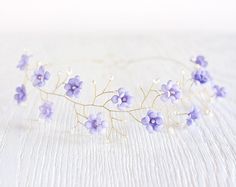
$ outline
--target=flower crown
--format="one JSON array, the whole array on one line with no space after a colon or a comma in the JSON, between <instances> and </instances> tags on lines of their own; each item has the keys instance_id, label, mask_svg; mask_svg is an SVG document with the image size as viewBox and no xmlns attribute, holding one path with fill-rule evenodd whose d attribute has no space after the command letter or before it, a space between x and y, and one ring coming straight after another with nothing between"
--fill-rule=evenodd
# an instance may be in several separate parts
<instances>
[{"instance_id":1,"label":"flower crown","mask_svg":"<svg viewBox=\"0 0 236 187\"><path fill-rule=\"evenodd\" d=\"M159 85L160 80L154 80L149 88L146 90L140 87L142 98L137 102L133 102L138 97L133 95L128 89L120 88L113 90L108 89L112 84L113 77L110 78L103 89L99 93L96 84L93 80L94 97L87 103L80 101L80 96L83 91L83 85L85 84L81 79L79 75L74 76L70 76L71 72L57 73L57 80L52 89L45 88L51 79L50 74L45 65L34 64L30 62L32 57L31 55L23 54L20 59L17 68L25 73L24 83L16 88L16 93L14 97L18 104L25 102L28 96L26 86L29 83L39 91L40 96L42 103L39 107L39 117L47 121L51 121L55 111L54 104L48 98L57 97L62 98L72 104L77 123L75 127L82 125L92 134L97 134L106 132L109 138L112 130L122 135L124 134L115 127L116 122L123 122L128 121L121 118L125 116L126 120L129 115L136 123L143 125L148 132L152 133L160 130L164 127L168 129L188 127L194 124L202 115L211 113L209 107L213 100L217 98L222 98L226 96L226 92L224 88L216 85L206 68L208 64L203 56L198 56L191 60L193 67L188 76L183 70L181 80L175 82L171 80ZM143 117L139 119L136 114L142 112ZM90 113L96 109L99 113ZM98 98L103 98L102 101L98 102Z\"/></svg>"}]
</instances>

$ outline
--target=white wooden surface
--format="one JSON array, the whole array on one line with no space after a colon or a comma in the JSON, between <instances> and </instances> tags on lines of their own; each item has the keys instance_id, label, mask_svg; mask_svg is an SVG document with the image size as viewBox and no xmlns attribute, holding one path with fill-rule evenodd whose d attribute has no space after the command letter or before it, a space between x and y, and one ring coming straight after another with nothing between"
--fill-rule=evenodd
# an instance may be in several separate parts
<instances>
[{"instance_id":1,"label":"white wooden surface","mask_svg":"<svg viewBox=\"0 0 236 187\"><path fill-rule=\"evenodd\" d=\"M147 34L116 34L104 35L50 34L0 34L0 83L1 87L0 102L0 186L68 186L164 186L178 186L182 187L197 186L236 186L236 105L234 97L236 93L235 81L236 55L236 34L216 34L182 33L176 34L151 33ZM38 116L39 99L32 89L30 92L31 96L28 103L22 107L18 107L12 99L15 87L20 84L23 77L15 68L20 55L25 48L34 55L34 61L40 61L51 64L59 69L66 66L71 66L74 72L78 72L85 81L97 80L98 84L105 84L104 80L111 75L115 75L115 84L124 86L133 89L139 84L152 81L153 78L160 77L164 80L175 77L176 68L180 68L177 64L162 58L169 58L178 60L188 64L191 56L198 54L203 54L208 58L210 70L219 83L226 86L228 91L228 96L226 100L222 100L216 103L214 110L217 117L205 117L199 121L197 125L182 131L176 131L172 134L166 131L149 135L143 127L129 121L125 124L118 124L118 128L129 136L126 139L118 136L114 138L114 143L106 144L103 137L92 137L82 130L75 134L71 134L71 129L74 125L75 121L70 105L61 99L55 99L56 105L56 118L50 124L31 121ZM134 64L127 64L126 60L157 56L161 58Z\"/></svg>"}]
</instances>

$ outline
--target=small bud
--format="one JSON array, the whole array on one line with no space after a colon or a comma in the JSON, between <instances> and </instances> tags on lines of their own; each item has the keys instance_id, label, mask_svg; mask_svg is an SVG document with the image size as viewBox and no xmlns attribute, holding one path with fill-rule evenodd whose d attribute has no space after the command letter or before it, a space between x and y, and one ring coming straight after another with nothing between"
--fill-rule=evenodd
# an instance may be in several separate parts
<instances>
[{"instance_id":1,"label":"small bud","mask_svg":"<svg viewBox=\"0 0 236 187\"><path fill-rule=\"evenodd\" d=\"M58 76L62 75L63 74L60 70L57 74L58 74Z\"/></svg>"},{"instance_id":2,"label":"small bud","mask_svg":"<svg viewBox=\"0 0 236 187\"><path fill-rule=\"evenodd\" d=\"M42 62L40 61L36 63L38 64L37 65L38 67L42 65Z\"/></svg>"},{"instance_id":3,"label":"small bud","mask_svg":"<svg viewBox=\"0 0 236 187\"><path fill-rule=\"evenodd\" d=\"M211 111L207 109L205 112L206 115L208 115L212 112Z\"/></svg>"},{"instance_id":4,"label":"small bud","mask_svg":"<svg viewBox=\"0 0 236 187\"><path fill-rule=\"evenodd\" d=\"M70 75L72 74L72 69L69 67L67 71L67 74Z\"/></svg>"},{"instance_id":5,"label":"small bud","mask_svg":"<svg viewBox=\"0 0 236 187\"><path fill-rule=\"evenodd\" d=\"M158 79L153 79L153 83L156 84L157 84L161 81Z\"/></svg>"}]
</instances>

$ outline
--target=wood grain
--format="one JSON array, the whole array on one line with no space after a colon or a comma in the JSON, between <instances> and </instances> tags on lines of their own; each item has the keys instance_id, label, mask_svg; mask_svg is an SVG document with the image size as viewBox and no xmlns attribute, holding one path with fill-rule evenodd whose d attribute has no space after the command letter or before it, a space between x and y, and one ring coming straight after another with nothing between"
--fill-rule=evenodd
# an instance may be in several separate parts
<instances>
[{"instance_id":1,"label":"wood grain","mask_svg":"<svg viewBox=\"0 0 236 187\"><path fill-rule=\"evenodd\" d=\"M236 186L236 103L234 97L236 93L235 81L236 43L236 35L224 34L203 34L199 35L189 34L166 34L161 33L145 35L111 35L85 36L64 34L64 35L4 35L0 37L1 77L0 83L3 90L0 96L1 105L0 112L0 187L19 186L25 187L30 186L50 186L54 187L61 186L71 187L86 186L131 186L135 187L156 186L202 187L207 186ZM129 135L126 139L114 134L114 141L108 144L103 137L92 137L82 128L75 133L70 132L75 123L71 105L59 98L55 98L56 108L56 116L51 123L47 123L35 121L38 115L39 98L32 89L29 103L22 107L18 107L12 100L15 86L21 83L19 79L22 75L16 72L15 66L23 48L28 48L33 53L36 60L42 59L56 66L72 65L74 72L80 72L85 79L89 80L95 77L97 81L103 82L104 78L113 72L119 86L122 82L127 86L135 87L135 83L149 81L161 75L165 81L170 75L175 73L176 64L163 60L149 60L145 63L127 65L124 61L137 58L155 56L167 57L189 63L188 59L193 55L201 53L208 57L210 69L219 83L226 86L228 91L228 96L226 100L219 100L214 106L214 116L203 117L195 126L181 131L177 130L172 133L166 131L149 135L143 127L130 120L125 124L118 123L117 128ZM143 70L147 75L140 80L136 79ZM136 114L141 118L144 115L140 112Z\"/></svg>"}]
</instances>

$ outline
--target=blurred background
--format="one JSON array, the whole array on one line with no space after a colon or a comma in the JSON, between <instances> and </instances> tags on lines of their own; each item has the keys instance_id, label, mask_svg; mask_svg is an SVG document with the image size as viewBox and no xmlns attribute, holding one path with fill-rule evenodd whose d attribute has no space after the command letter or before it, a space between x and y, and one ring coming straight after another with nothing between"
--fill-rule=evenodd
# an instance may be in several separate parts
<instances>
[{"instance_id":1,"label":"blurred background","mask_svg":"<svg viewBox=\"0 0 236 187\"><path fill-rule=\"evenodd\" d=\"M78 0L43 0L39 1L33 0L7 0L9 1L0 0L0 32L13 32L50 31L87 32L110 31L139 31L154 30L158 31L163 30L183 30L224 31L232 32L236 30L236 0L147 0L88 0L84 1Z\"/></svg>"}]
</instances>

